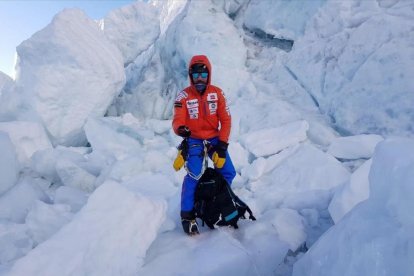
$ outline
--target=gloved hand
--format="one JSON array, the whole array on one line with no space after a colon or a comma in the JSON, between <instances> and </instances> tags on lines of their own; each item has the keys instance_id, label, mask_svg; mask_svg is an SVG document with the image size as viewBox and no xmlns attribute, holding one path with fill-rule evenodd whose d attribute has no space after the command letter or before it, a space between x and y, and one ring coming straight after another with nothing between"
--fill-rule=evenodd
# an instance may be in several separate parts
<instances>
[{"instance_id":1,"label":"gloved hand","mask_svg":"<svg viewBox=\"0 0 414 276\"><path fill-rule=\"evenodd\" d=\"M214 151L212 156L212 160L216 168L220 168L219 169L223 167L226 160L226 152L228 147L228 143L222 141L218 141L218 143L213 149Z\"/></svg>"},{"instance_id":2,"label":"gloved hand","mask_svg":"<svg viewBox=\"0 0 414 276\"><path fill-rule=\"evenodd\" d=\"M191 133L190 129L186 126L183 125L178 127L178 135L185 138L190 137Z\"/></svg>"},{"instance_id":3,"label":"gloved hand","mask_svg":"<svg viewBox=\"0 0 414 276\"><path fill-rule=\"evenodd\" d=\"M179 171L184 165L188 155L188 146L187 139L184 139L178 147L178 153L176 158L174 161L173 166L175 170L175 171Z\"/></svg>"}]
</instances>

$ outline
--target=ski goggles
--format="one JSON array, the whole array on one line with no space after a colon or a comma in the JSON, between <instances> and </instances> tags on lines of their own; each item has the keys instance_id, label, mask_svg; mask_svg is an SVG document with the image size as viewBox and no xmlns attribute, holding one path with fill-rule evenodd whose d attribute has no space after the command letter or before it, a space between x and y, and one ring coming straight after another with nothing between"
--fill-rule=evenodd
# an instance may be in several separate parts
<instances>
[{"instance_id":1,"label":"ski goggles","mask_svg":"<svg viewBox=\"0 0 414 276\"><path fill-rule=\"evenodd\" d=\"M208 73L207 72L204 72L200 73L192 73L192 78L195 79L200 78L198 77L202 76L200 77L204 79L208 77Z\"/></svg>"}]
</instances>

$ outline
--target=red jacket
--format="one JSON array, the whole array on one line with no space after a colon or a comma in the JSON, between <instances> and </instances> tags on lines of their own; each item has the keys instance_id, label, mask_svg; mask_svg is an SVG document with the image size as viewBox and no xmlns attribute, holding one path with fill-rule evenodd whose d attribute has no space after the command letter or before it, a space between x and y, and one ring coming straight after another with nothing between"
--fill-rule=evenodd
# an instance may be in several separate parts
<instances>
[{"instance_id":1,"label":"red jacket","mask_svg":"<svg viewBox=\"0 0 414 276\"><path fill-rule=\"evenodd\" d=\"M175 100L174 107L173 128L175 133L178 134L177 131L178 127L183 125L189 127L192 138L203 139L208 139L218 136L220 141L228 142L231 128L231 116L223 93L221 89L215 86L210 84L211 76L211 65L207 57L202 55L192 57L189 65L189 69L194 63L201 63L207 66L209 74L206 90L202 95L196 90L191 76L189 76L191 85L180 92L178 94Z\"/></svg>"}]
</instances>

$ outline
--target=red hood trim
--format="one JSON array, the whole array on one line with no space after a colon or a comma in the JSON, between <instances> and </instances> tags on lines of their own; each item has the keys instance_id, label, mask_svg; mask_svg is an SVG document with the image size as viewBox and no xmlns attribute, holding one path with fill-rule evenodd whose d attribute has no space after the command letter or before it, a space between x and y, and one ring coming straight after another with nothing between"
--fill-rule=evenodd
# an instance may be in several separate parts
<instances>
[{"instance_id":1,"label":"red hood trim","mask_svg":"<svg viewBox=\"0 0 414 276\"><path fill-rule=\"evenodd\" d=\"M188 71L189 72L192 65L199 63L202 64L206 65L209 72L209 76L207 81L207 85L210 85L212 70L210 62L206 55L197 55L195 56L193 56L189 64ZM189 73L190 84L193 85L194 85L191 75Z\"/></svg>"}]
</instances>

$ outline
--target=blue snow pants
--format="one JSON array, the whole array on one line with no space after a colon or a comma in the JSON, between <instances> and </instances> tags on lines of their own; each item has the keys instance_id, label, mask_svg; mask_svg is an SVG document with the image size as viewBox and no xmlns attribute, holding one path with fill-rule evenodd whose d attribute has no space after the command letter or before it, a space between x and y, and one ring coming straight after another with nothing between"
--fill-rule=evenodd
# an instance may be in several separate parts
<instances>
[{"instance_id":1,"label":"blue snow pants","mask_svg":"<svg viewBox=\"0 0 414 276\"><path fill-rule=\"evenodd\" d=\"M200 139L188 138L188 149L187 168L193 176L200 176L204 160L204 147L203 140ZM192 211L194 206L194 200L195 192L198 180L197 180L188 174L184 177L182 188L181 199L181 212L187 213ZM226 153L226 160L223 167L220 169L215 169L222 175L230 186L236 174L235 168L227 151ZM217 145L218 141L218 137L214 137L216 138L207 139L211 144L213 146ZM210 160L213 152L209 153Z\"/></svg>"}]
</instances>

